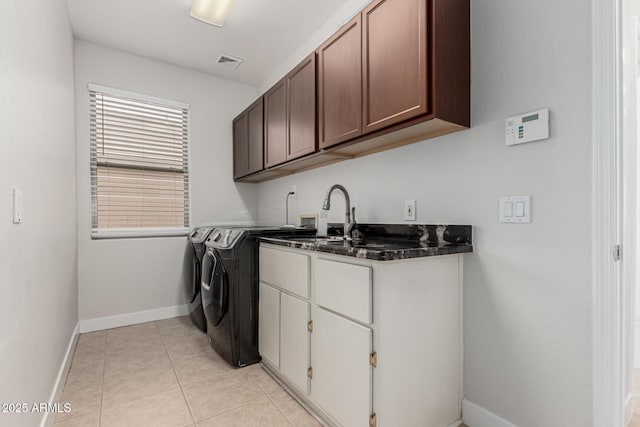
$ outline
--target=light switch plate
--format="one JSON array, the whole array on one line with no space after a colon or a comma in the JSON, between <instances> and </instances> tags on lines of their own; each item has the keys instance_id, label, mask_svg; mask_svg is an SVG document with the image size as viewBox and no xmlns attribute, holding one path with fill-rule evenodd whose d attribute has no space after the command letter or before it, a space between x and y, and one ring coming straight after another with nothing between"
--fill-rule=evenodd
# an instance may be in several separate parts
<instances>
[{"instance_id":1,"label":"light switch plate","mask_svg":"<svg viewBox=\"0 0 640 427\"><path fill-rule=\"evenodd\" d=\"M404 205L404 220L407 221L415 221L416 219L416 200L414 199L412 200L405 200Z\"/></svg>"},{"instance_id":2,"label":"light switch plate","mask_svg":"<svg viewBox=\"0 0 640 427\"><path fill-rule=\"evenodd\" d=\"M531 223L531 195L526 195L522 196L500 196L500 222L505 223Z\"/></svg>"},{"instance_id":3,"label":"light switch plate","mask_svg":"<svg viewBox=\"0 0 640 427\"><path fill-rule=\"evenodd\" d=\"M17 188L13 188L13 224L22 224L22 191Z\"/></svg>"}]
</instances>

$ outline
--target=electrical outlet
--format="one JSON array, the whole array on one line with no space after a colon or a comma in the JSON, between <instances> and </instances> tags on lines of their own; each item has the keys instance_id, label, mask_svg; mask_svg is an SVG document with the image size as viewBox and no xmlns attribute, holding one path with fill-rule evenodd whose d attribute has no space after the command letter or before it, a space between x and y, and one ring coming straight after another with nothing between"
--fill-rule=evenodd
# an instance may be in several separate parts
<instances>
[{"instance_id":1,"label":"electrical outlet","mask_svg":"<svg viewBox=\"0 0 640 427\"><path fill-rule=\"evenodd\" d=\"M296 185L292 185L291 188L290 192L291 191L295 196L297 192L297 187Z\"/></svg>"},{"instance_id":2,"label":"electrical outlet","mask_svg":"<svg viewBox=\"0 0 640 427\"><path fill-rule=\"evenodd\" d=\"M415 221L416 219L416 200L414 199L412 200L405 200L404 205L404 220L409 221Z\"/></svg>"}]
</instances>

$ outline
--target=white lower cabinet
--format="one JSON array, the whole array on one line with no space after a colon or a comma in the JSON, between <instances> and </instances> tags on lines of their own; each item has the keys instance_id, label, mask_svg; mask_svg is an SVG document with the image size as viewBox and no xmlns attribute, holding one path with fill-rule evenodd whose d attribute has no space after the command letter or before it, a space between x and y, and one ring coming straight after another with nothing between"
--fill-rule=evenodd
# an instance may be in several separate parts
<instances>
[{"instance_id":1,"label":"white lower cabinet","mask_svg":"<svg viewBox=\"0 0 640 427\"><path fill-rule=\"evenodd\" d=\"M278 369L280 365L280 290L260 282L259 291L259 325L258 330L259 338L258 345L261 356Z\"/></svg>"},{"instance_id":2,"label":"white lower cabinet","mask_svg":"<svg viewBox=\"0 0 640 427\"><path fill-rule=\"evenodd\" d=\"M260 264L261 275L259 313L259 349L266 368L286 385L290 391L329 426L346 427L448 427L460 420L462 388L462 255L439 256L393 261L375 261L262 244ZM288 268L296 274L287 275Z\"/></svg>"},{"instance_id":3,"label":"white lower cabinet","mask_svg":"<svg viewBox=\"0 0 640 427\"><path fill-rule=\"evenodd\" d=\"M298 298L282 293L281 292L280 309L280 345L281 349L280 370L291 382L306 394L310 393L310 386L308 374L308 369L310 365L310 343L308 325L310 318L310 304Z\"/></svg>"},{"instance_id":4,"label":"white lower cabinet","mask_svg":"<svg viewBox=\"0 0 640 427\"><path fill-rule=\"evenodd\" d=\"M314 338L315 360L313 366L314 394L316 403L343 426L369 426L369 418L372 412L372 374L369 356L372 351L372 330L321 308L316 308L314 313Z\"/></svg>"}]
</instances>

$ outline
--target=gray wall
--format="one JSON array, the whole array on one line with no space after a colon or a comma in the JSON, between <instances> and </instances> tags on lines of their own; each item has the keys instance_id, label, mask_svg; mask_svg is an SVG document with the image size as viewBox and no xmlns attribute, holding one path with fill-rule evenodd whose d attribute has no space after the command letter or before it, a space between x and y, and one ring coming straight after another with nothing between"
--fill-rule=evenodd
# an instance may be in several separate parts
<instances>
[{"instance_id":1,"label":"gray wall","mask_svg":"<svg viewBox=\"0 0 640 427\"><path fill-rule=\"evenodd\" d=\"M205 222L255 221L256 187L250 184L234 184L232 177L232 119L256 97L256 88L183 68L125 53L76 39L75 46L76 121L77 155L79 282L79 311L81 320L85 320L176 306L184 304L180 282L185 237L99 240L90 240L91 227L89 109L88 82L149 95L190 103L190 188L192 225Z\"/></svg>"},{"instance_id":2,"label":"gray wall","mask_svg":"<svg viewBox=\"0 0 640 427\"><path fill-rule=\"evenodd\" d=\"M524 2L501 0L485 0L472 3L472 128L459 133L272 181L258 185L259 220L282 222L285 196L293 183L299 192L293 210L299 213L318 213L326 190L333 183L343 184L350 192L359 222L402 223L403 199L417 199L417 222L470 224L474 226L475 254L465 256L464 281L464 347L464 398L522 427L591 425L592 372L591 177L591 17L589 5L580 0ZM504 146L505 117L545 107L551 108L551 139L515 147ZM533 224L521 225L498 223L500 195L532 195ZM288 63L290 67L323 40L313 39ZM344 211L337 195L330 218L340 221ZM266 89L277 76L266 81L260 88Z\"/></svg>"},{"instance_id":3,"label":"gray wall","mask_svg":"<svg viewBox=\"0 0 640 427\"><path fill-rule=\"evenodd\" d=\"M64 0L37 0L32 2L0 1L0 306L0 402L48 402L78 319L77 299L76 220L74 126L73 41ZM13 415L0 414L0 425L23 426L38 425L43 414L34 413ZM23 224L12 224L12 187L19 187L23 193Z\"/></svg>"}]
</instances>

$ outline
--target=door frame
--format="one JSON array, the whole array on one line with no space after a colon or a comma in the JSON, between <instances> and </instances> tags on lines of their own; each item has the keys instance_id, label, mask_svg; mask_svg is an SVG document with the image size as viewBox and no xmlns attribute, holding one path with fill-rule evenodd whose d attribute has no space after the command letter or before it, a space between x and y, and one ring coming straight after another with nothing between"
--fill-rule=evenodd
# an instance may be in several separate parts
<instances>
[{"instance_id":1,"label":"door frame","mask_svg":"<svg viewBox=\"0 0 640 427\"><path fill-rule=\"evenodd\" d=\"M624 365L623 334L624 328L622 264L613 259L614 246L620 244L622 233L622 178L621 157L622 141L621 40L620 28L622 4L620 0L592 0L592 83L593 181L593 398L593 427L624 426Z\"/></svg>"}]
</instances>

